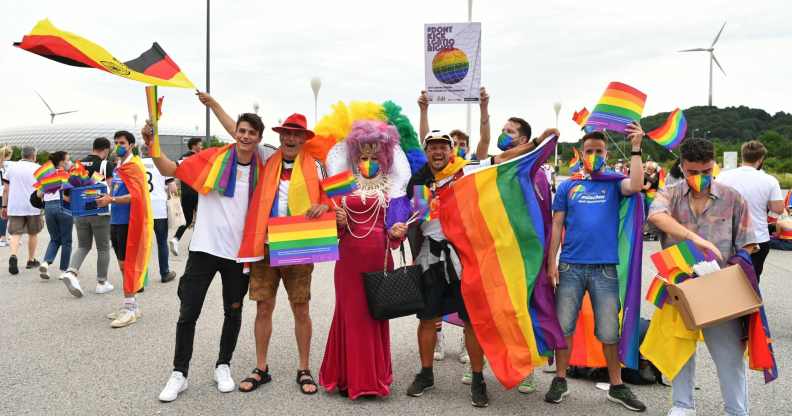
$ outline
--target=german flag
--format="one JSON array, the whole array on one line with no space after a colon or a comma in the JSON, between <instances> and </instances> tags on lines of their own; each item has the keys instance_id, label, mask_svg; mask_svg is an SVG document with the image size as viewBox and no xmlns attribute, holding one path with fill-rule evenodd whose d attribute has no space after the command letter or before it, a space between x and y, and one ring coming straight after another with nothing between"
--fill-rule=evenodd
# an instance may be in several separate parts
<instances>
[{"instance_id":1,"label":"german flag","mask_svg":"<svg viewBox=\"0 0 792 416\"><path fill-rule=\"evenodd\" d=\"M22 42L15 42L14 46L55 61L72 66L93 68L108 72L124 78L130 79L152 85L187 88L195 89L194 85L161 47L155 42L152 47L137 58L126 62L121 62L106 50L98 45L77 35L57 29L47 18L38 22L29 34L23 37Z\"/></svg>"}]
</instances>

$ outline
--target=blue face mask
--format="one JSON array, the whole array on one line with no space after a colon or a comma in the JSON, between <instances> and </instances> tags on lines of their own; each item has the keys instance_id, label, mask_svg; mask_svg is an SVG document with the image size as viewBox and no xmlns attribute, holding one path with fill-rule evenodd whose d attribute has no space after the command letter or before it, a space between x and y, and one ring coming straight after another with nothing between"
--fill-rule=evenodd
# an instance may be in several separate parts
<instances>
[{"instance_id":1,"label":"blue face mask","mask_svg":"<svg viewBox=\"0 0 792 416\"><path fill-rule=\"evenodd\" d=\"M126 148L119 145L116 145L114 151L119 157L123 157L127 154L127 150Z\"/></svg>"},{"instance_id":2,"label":"blue face mask","mask_svg":"<svg viewBox=\"0 0 792 416\"><path fill-rule=\"evenodd\" d=\"M498 137L497 146L501 151L505 151L511 149L515 145L513 137L505 133L500 133L502 134Z\"/></svg>"}]
</instances>

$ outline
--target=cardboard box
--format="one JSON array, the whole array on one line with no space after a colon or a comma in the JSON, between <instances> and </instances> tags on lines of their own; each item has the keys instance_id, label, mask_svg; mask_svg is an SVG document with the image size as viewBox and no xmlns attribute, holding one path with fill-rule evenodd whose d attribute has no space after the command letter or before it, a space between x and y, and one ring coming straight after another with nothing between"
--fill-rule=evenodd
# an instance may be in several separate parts
<instances>
[{"instance_id":1,"label":"cardboard box","mask_svg":"<svg viewBox=\"0 0 792 416\"><path fill-rule=\"evenodd\" d=\"M677 285L668 284L669 299L678 310L687 328L693 330L704 328L726 321L750 314L758 310L762 304L761 300L750 284L742 269L737 264L719 271L692 279L687 280Z\"/></svg>"}]
</instances>

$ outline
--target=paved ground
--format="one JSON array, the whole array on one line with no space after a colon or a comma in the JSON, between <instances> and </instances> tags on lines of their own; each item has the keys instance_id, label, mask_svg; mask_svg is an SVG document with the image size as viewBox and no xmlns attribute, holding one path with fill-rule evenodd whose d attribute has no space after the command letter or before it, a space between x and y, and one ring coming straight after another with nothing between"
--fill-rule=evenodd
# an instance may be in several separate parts
<instances>
[{"instance_id":1,"label":"paved ground","mask_svg":"<svg viewBox=\"0 0 792 416\"><path fill-rule=\"evenodd\" d=\"M384 399L363 399L353 403L336 395L302 396L294 382L296 364L291 315L283 292L278 304L271 351L271 371L275 381L250 394L217 392L212 377L222 317L219 282L212 285L198 326L189 389L171 404L158 403L157 396L170 374L178 306L176 294L177 282L162 284L155 280L140 298L144 318L127 329L111 329L104 315L120 305L120 291L99 295L92 293L95 255L88 257L81 280L87 296L79 300L71 296L59 280L41 280L35 271L25 271L14 277L7 273L8 248L0 248L0 415L42 414L51 415L163 415L344 414L449 414L535 415L556 414L605 415L630 413L606 401L604 392L595 389L592 383L571 380L571 395L562 405L550 405L541 401L552 377L546 373L539 376L540 391L530 396L502 389L490 373L486 375L491 398L489 410L471 408L467 388L458 382L464 367L455 360L460 330L446 327L448 358L436 366L436 389L417 399L404 395L418 365L415 335L416 322L412 317L392 321L391 331L394 378L391 397ZM767 301L781 375L777 382L764 386L760 373L750 372L750 392L753 415L792 414L792 406L788 399L792 386L787 375L791 365L792 299L788 294L792 268L792 252L771 252L762 284ZM323 264L314 273L312 310L314 321L312 369L318 372L335 301L332 283L332 264ZM719 389L712 364L704 348L699 358L699 415L722 414ZM254 365L254 346L252 336L253 304L247 301L243 326L232 368L235 379L240 380ZM664 415L669 406L670 389L660 386L634 388L636 393L647 403L651 415ZM171 259L172 269L182 272L185 256ZM117 265L113 262L111 279L117 288L121 285ZM647 253L657 249L656 243L648 243ZM653 308L646 304L643 312L648 316Z\"/></svg>"}]
</instances>

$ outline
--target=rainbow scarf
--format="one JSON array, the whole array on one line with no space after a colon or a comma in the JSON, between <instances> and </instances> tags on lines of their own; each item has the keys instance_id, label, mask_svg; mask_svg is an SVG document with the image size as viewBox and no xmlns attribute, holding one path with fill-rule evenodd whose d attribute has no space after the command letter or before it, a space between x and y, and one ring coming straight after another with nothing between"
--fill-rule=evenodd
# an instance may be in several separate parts
<instances>
[{"instance_id":1,"label":"rainbow scarf","mask_svg":"<svg viewBox=\"0 0 792 416\"><path fill-rule=\"evenodd\" d=\"M496 377L507 388L513 388L538 365L542 365L555 349L567 347L556 316L553 291L546 277L547 246L550 238L550 192L545 176L540 167L552 153L557 141L554 137L529 154L503 164L481 170L457 180L453 185L440 192L440 219L444 233L457 251L462 263L462 295L474 329Z\"/></svg>"},{"instance_id":2,"label":"rainbow scarf","mask_svg":"<svg viewBox=\"0 0 792 416\"><path fill-rule=\"evenodd\" d=\"M606 89L601 98L586 122L586 127L590 127L595 130L603 130L607 129L620 133L625 133L627 124L639 121L641 117L646 99L646 95L640 91L628 85L618 82L611 82Z\"/></svg>"},{"instance_id":3,"label":"rainbow scarf","mask_svg":"<svg viewBox=\"0 0 792 416\"><path fill-rule=\"evenodd\" d=\"M444 179L455 175L470 162L465 159L454 156L452 156L447 164L441 171L434 175L434 181L440 181Z\"/></svg>"},{"instance_id":4,"label":"rainbow scarf","mask_svg":"<svg viewBox=\"0 0 792 416\"><path fill-rule=\"evenodd\" d=\"M655 142L669 150L676 148L681 143L685 136L687 129L687 123L683 113L678 107L677 109L670 113L668 118L664 124L658 128L647 133L647 136Z\"/></svg>"},{"instance_id":5,"label":"rainbow scarf","mask_svg":"<svg viewBox=\"0 0 792 416\"><path fill-rule=\"evenodd\" d=\"M150 258L153 235L153 217L146 169L138 156L133 155L118 168L117 173L127 188L131 198L127 240L123 274L124 286L124 293L137 293L147 282L149 258Z\"/></svg>"},{"instance_id":6,"label":"rainbow scarf","mask_svg":"<svg viewBox=\"0 0 792 416\"><path fill-rule=\"evenodd\" d=\"M215 191L226 197L234 197L238 157L235 143L219 147L207 149L182 161L174 175L199 193L205 195L211 191ZM262 165L259 159L258 150L253 155L249 176L249 193L252 193L259 180L260 171Z\"/></svg>"},{"instance_id":7,"label":"rainbow scarf","mask_svg":"<svg viewBox=\"0 0 792 416\"><path fill-rule=\"evenodd\" d=\"M628 197L621 198L619 213L618 249L619 261L617 268L621 309L620 314L620 324L621 334L618 347L620 360L625 367L637 369L639 358L638 350L639 344L639 332L638 328L641 298L642 251L643 247L642 233L644 219L643 200L639 193ZM592 172L590 176L586 176L581 172L576 173L569 180L578 181L588 180L597 181L621 181L627 177L617 172L601 171L603 172ZM593 331L584 337L589 344L596 342ZM572 365L592 366L585 364L592 362L587 358ZM572 350L583 348L576 341Z\"/></svg>"}]
</instances>

